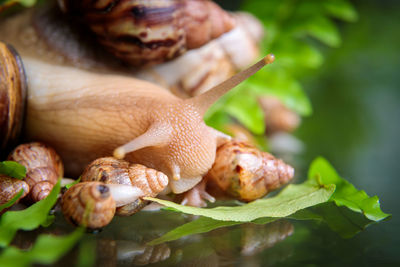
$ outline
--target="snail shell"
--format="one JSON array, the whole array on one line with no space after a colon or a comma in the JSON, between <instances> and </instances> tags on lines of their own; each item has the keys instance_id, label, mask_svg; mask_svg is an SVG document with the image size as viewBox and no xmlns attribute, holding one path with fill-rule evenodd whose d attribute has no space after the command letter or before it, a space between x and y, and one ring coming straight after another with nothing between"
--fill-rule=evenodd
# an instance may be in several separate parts
<instances>
[{"instance_id":1,"label":"snail shell","mask_svg":"<svg viewBox=\"0 0 400 267\"><path fill-rule=\"evenodd\" d=\"M22 144L15 148L13 152L9 155L8 160L15 161L26 167L27 172L25 180L29 185L31 189L29 197L34 203L44 198L48 195L59 178L63 176L63 166L60 158L53 149L41 143L34 142L32 143Z\"/></svg>"},{"instance_id":2,"label":"snail shell","mask_svg":"<svg viewBox=\"0 0 400 267\"><path fill-rule=\"evenodd\" d=\"M269 153L263 152L245 142L233 140L225 143L218 147L215 162L210 171L208 172L207 177L211 183L215 183L221 190L231 196L243 201L251 201L263 197L268 193L279 188L293 178L294 173L294 169L290 166L286 164L281 160L276 158Z\"/></svg>"},{"instance_id":3,"label":"snail shell","mask_svg":"<svg viewBox=\"0 0 400 267\"><path fill-rule=\"evenodd\" d=\"M110 157L104 157L96 160L89 164L81 176L81 181L98 181L106 183L115 184L129 185L137 187L143 191L145 197L146 196L154 197L168 186L168 177L163 173L139 164L131 164L125 160L121 160ZM123 216L128 216L137 212L149 203L139 198L135 201L129 204L117 208L117 214Z\"/></svg>"},{"instance_id":4,"label":"snail shell","mask_svg":"<svg viewBox=\"0 0 400 267\"><path fill-rule=\"evenodd\" d=\"M25 181L0 174L0 205L1 205L8 202L9 201L17 194L23 189L24 192L20 198L21 199L26 196L29 192L29 186Z\"/></svg>"},{"instance_id":5,"label":"snail shell","mask_svg":"<svg viewBox=\"0 0 400 267\"><path fill-rule=\"evenodd\" d=\"M23 116L25 107L26 93L27 87L25 74L21 60L17 53L9 46L3 43L0 43L0 69L0 150L0 154L4 153L9 148L14 146L21 130L23 122Z\"/></svg>"},{"instance_id":6,"label":"snail shell","mask_svg":"<svg viewBox=\"0 0 400 267\"><path fill-rule=\"evenodd\" d=\"M101 44L109 51L122 60L136 66L141 66L154 64L169 60L183 54L186 50L199 47L233 28L234 22L231 16L214 3L210 1L184 0L118 0L94 1L63 0L59 1L61 9L84 23L94 33Z\"/></svg>"},{"instance_id":7,"label":"snail shell","mask_svg":"<svg viewBox=\"0 0 400 267\"><path fill-rule=\"evenodd\" d=\"M300 122L300 118L298 114L293 111L289 109L278 99L274 97L268 96L263 97L259 97L259 101L264 112L264 118L266 125L266 133L270 135L277 132L291 132L299 126Z\"/></svg>"},{"instance_id":8,"label":"snail shell","mask_svg":"<svg viewBox=\"0 0 400 267\"><path fill-rule=\"evenodd\" d=\"M98 229L104 227L111 221L114 216L116 207L115 202L110 193L110 189L103 183L99 182L83 182L75 185L68 189L62 197L61 206L64 217L70 222L75 225L81 225L91 229Z\"/></svg>"}]
</instances>

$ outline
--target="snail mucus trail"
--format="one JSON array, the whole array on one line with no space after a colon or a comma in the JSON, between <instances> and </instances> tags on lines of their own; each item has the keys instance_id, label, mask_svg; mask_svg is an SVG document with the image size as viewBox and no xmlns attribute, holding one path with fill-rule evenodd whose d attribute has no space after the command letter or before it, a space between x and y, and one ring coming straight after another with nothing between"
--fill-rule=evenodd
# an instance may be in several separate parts
<instances>
[{"instance_id":1,"label":"snail mucus trail","mask_svg":"<svg viewBox=\"0 0 400 267\"><path fill-rule=\"evenodd\" d=\"M26 74L28 87L27 108L24 133L28 139L40 141L50 145L59 153L65 164L66 171L73 175L79 175L87 164L97 158L112 155L161 171L169 177L169 185L174 193L181 193L191 189L213 165L218 140L225 139L224 135L206 125L203 120L203 115L210 106L224 94L267 64L273 62L274 56L268 55L255 64L201 95L188 99L180 99L162 88L148 82L117 75L93 73L68 67L51 65L22 55L22 60ZM16 68L14 75L20 75L20 70ZM1 57L11 55L3 53L3 48Z\"/></svg>"}]
</instances>

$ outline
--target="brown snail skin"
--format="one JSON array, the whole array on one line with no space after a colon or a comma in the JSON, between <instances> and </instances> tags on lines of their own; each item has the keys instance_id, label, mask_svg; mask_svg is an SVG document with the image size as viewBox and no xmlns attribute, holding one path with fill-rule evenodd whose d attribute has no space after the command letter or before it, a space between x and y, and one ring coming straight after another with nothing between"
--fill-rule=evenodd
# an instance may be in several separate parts
<instances>
[{"instance_id":1,"label":"brown snail skin","mask_svg":"<svg viewBox=\"0 0 400 267\"><path fill-rule=\"evenodd\" d=\"M115 213L115 202L111 195L109 187L103 183L97 182L83 182L75 185L68 189L63 195L61 203L61 208L65 218L73 224L85 226L90 229L98 229L107 225L112 219Z\"/></svg>"},{"instance_id":2,"label":"brown snail skin","mask_svg":"<svg viewBox=\"0 0 400 267\"><path fill-rule=\"evenodd\" d=\"M26 167L27 172L24 181L30 186L29 198L32 202L36 202L46 198L48 194L49 194L59 178L62 178L64 170L63 169L63 165L59 156L52 148L37 142L18 145L8 156L8 160L15 161Z\"/></svg>"},{"instance_id":3,"label":"brown snail skin","mask_svg":"<svg viewBox=\"0 0 400 267\"><path fill-rule=\"evenodd\" d=\"M117 184L130 186L138 188L141 192L140 197L147 196L154 197L158 195L161 191L165 189L168 184L168 177L163 173L139 164L132 164L124 160L121 160L110 157L97 159L88 165L81 176L81 182L90 181L99 181L108 184ZM116 205L118 206L116 214L122 216L129 216L140 210L148 203L140 198L132 199L133 198L127 200L128 204L122 205Z\"/></svg>"},{"instance_id":4,"label":"brown snail skin","mask_svg":"<svg viewBox=\"0 0 400 267\"><path fill-rule=\"evenodd\" d=\"M180 193L188 190L198 183L213 164L218 140L227 138L206 125L202 118L205 112L218 98L249 76L273 61L274 57L269 55L249 68L201 95L185 100L176 97L167 91L153 84L132 78L117 75L92 73L67 67L50 65L27 57L23 58L29 88L25 127L27 138L41 141L54 147L63 159L67 170L73 175L79 175L85 166L95 159L113 154L118 158L126 157L128 161L138 163L163 172L169 177L169 185L174 193Z\"/></svg>"}]
</instances>

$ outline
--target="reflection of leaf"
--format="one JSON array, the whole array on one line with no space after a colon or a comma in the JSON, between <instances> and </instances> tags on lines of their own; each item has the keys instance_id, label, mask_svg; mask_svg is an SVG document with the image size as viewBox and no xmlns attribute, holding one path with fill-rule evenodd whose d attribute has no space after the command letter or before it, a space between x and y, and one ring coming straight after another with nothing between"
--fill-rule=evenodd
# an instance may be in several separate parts
<instances>
[{"instance_id":1,"label":"reflection of leaf","mask_svg":"<svg viewBox=\"0 0 400 267\"><path fill-rule=\"evenodd\" d=\"M53 264L67 252L71 249L82 236L84 232L84 228L79 228L70 234L64 236L42 235L39 236L31 249L27 251L25 250L21 250L17 248L12 246L5 248L0 256L0 266L13 266L18 267L29 266L34 263L45 264Z\"/></svg>"},{"instance_id":2,"label":"reflection of leaf","mask_svg":"<svg viewBox=\"0 0 400 267\"><path fill-rule=\"evenodd\" d=\"M153 201L174 209L178 211L194 215L200 215L223 221L232 221L249 222L262 217L285 217L301 209L325 202L329 199L333 192L335 187L334 185L329 185L325 186L318 183L317 179L311 179L303 184L295 185L289 185L276 196L271 198L261 199L252 202L241 206L232 207L200 208L185 206L168 201L147 197L145 199Z\"/></svg>"},{"instance_id":3,"label":"reflection of leaf","mask_svg":"<svg viewBox=\"0 0 400 267\"><path fill-rule=\"evenodd\" d=\"M1 218L0 225L0 247L3 247L9 244L12 240L15 234L19 229L24 230L32 230L36 228L41 225L48 225L49 221L48 216L50 210L56 202L58 195L60 191L60 180L54 187L50 194L44 199L23 210L17 211L9 211L3 214Z\"/></svg>"},{"instance_id":4,"label":"reflection of leaf","mask_svg":"<svg viewBox=\"0 0 400 267\"><path fill-rule=\"evenodd\" d=\"M12 206L22 195L24 191L22 188L18 193L19 194L17 194L10 200L8 202L1 205L0 206L0 214L1 212L1 211Z\"/></svg>"},{"instance_id":5,"label":"reflection of leaf","mask_svg":"<svg viewBox=\"0 0 400 267\"><path fill-rule=\"evenodd\" d=\"M22 165L14 161L2 161L4 162L0 162L0 174L4 174L11 177L19 179L21 179L25 178L26 174L26 168Z\"/></svg>"},{"instance_id":6,"label":"reflection of leaf","mask_svg":"<svg viewBox=\"0 0 400 267\"><path fill-rule=\"evenodd\" d=\"M170 210L183 212L198 215L205 216L174 229L163 236L150 242L152 245L175 240L183 236L207 232L219 228L239 224L245 221L260 224L265 224L276 220L280 217L284 217L297 220L315 220L327 223L331 229L346 238L351 237L362 230L370 224L384 219L390 216L381 211L376 197L370 198L366 195L364 191L359 191L352 185L344 179L339 177L336 172L328 162L322 158L318 158L311 164L310 168L308 181L300 185L292 185L284 190L278 195L269 199L259 200L249 204L238 207L222 207L211 209L204 209L188 207L183 206L166 201L162 201L149 198L150 199L167 206L171 208ZM322 200L312 205L304 206L302 202L308 201L302 198L293 197L294 194L301 194L301 190L306 196L310 186L316 186L322 189L336 188L335 192ZM266 209L262 211L252 209L249 205L259 202ZM289 212L285 211L290 206L297 206L297 210ZM279 207L280 216L274 212L274 207ZM281 196L282 195L291 196L292 200ZM233 211L236 212L236 216L228 213ZM293 186L300 190L293 190ZM248 213L254 213L251 217ZM269 213L275 216L265 215Z\"/></svg>"},{"instance_id":7,"label":"reflection of leaf","mask_svg":"<svg viewBox=\"0 0 400 267\"><path fill-rule=\"evenodd\" d=\"M331 199L339 206L344 206L356 212L362 212L369 220L379 221L389 216L389 215L381 211L378 196L370 197L364 191L356 189L351 183L340 177L332 166L324 158L317 158L312 164L309 170L309 178L319 176L323 184L336 184L336 190Z\"/></svg>"},{"instance_id":8,"label":"reflection of leaf","mask_svg":"<svg viewBox=\"0 0 400 267\"><path fill-rule=\"evenodd\" d=\"M0 5L5 5L16 3L20 4L25 7L31 7L36 4L37 0L7 0L3 1L0 1Z\"/></svg>"}]
</instances>

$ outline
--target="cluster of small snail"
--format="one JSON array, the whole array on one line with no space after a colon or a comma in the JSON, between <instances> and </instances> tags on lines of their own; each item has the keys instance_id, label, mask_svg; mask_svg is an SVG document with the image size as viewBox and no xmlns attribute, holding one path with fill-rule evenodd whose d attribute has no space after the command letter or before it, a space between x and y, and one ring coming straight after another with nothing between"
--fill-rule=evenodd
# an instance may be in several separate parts
<instances>
[{"instance_id":1,"label":"cluster of small snail","mask_svg":"<svg viewBox=\"0 0 400 267\"><path fill-rule=\"evenodd\" d=\"M0 54L1 80L6 81L0 85L1 106L0 130L2 152L19 138L22 128L25 139L41 141L53 147L64 161L66 174L76 177L82 174L82 182L70 188L63 196L62 207L70 221L93 228L103 227L115 214L131 215L147 204L140 197L156 195L169 190L176 194L185 193L183 203L204 206L204 199L213 200L205 191L207 183L233 197L246 201L254 200L285 183L293 177L293 169L270 155L236 141L205 124L203 117L208 108L227 92L266 65L274 61L274 55L268 55L250 67L230 77L235 72L243 68L257 56L257 45L246 44L247 40L258 40L262 34L259 23L247 15L239 14L231 15L210 1L182 0L171 1L153 0L88 1L64 0L58 2L58 6L52 4L26 12L1 22L0 37ZM40 180L40 187L29 182L15 184L15 188L29 188L30 199L42 199L64 172L59 159L48 165L38 165L31 169L16 157L12 159L26 166L31 180ZM183 99L162 88L179 88L192 98ZM201 57L214 59L207 64L195 63L188 64L190 60ZM232 48L237 39L246 42L244 51ZM153 67L135 71L125 64ZM79 210L77 205L67 205L68 200L86 204ZM119 192L118 198L112 193L118 184ZM177 73L187 78L173 77L168 73ZM241 34L239 38L230 34L235 31ZM132 75L152 82L135 79ZM152 66L163 61L170 61L160 65ZM255 27L239 26L247 23ZM50 178L41 178L46 173Z\"/></svg>"}]
</instances>

